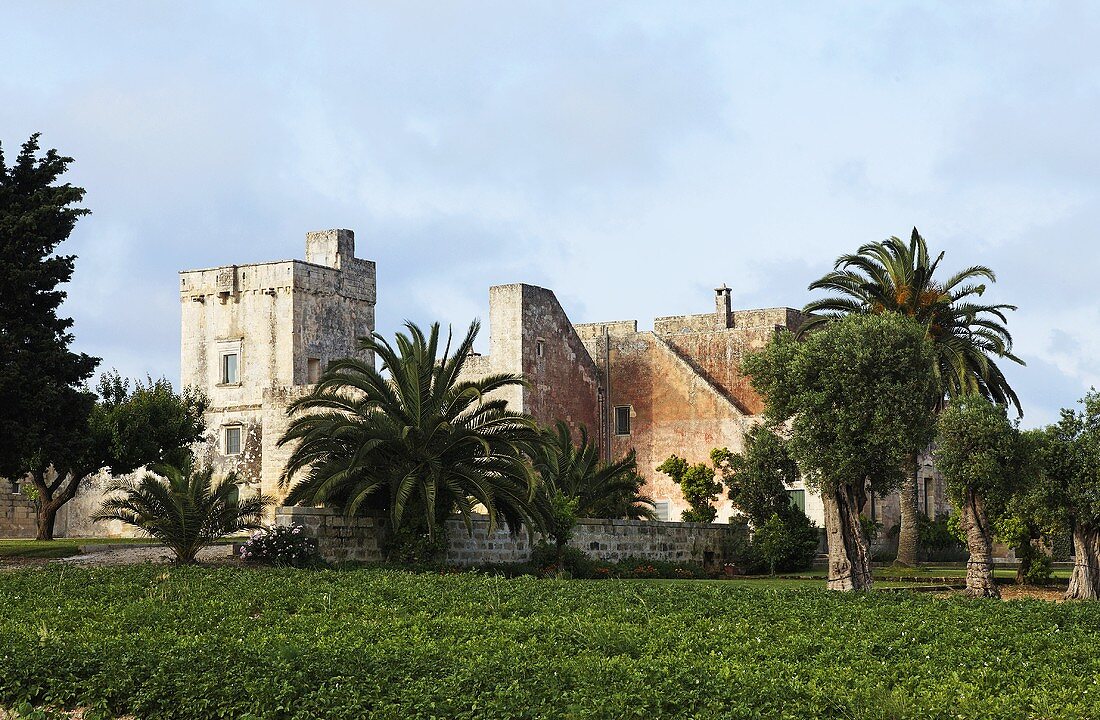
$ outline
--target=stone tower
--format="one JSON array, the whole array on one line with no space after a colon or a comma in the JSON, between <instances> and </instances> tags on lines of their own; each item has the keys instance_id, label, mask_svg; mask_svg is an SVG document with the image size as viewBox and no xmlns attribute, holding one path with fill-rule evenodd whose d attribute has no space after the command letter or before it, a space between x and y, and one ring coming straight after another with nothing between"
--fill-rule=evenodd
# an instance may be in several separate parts
<instances>
[{"instance_id":1,"label":"stone tower","mask_svg":"<svg viewBox=\"0 0 1100 720\"><path fill-rule=\"evenodd\" d=\"M286 493L277 484L290 449L275 446L287 426L286 406L309 390L329 361L345 357L373 358L359 350L359 339L371 335L375 326L376 282L375 262L355 258L354 233L346 228L307 233L306 260L287 260L180 272L182 386L197 386L210 396L206 438L198 454L200 462L210 462L218 475L236 471L243 496L261 491L281 499Z\"/></svg>"}]
</instances>

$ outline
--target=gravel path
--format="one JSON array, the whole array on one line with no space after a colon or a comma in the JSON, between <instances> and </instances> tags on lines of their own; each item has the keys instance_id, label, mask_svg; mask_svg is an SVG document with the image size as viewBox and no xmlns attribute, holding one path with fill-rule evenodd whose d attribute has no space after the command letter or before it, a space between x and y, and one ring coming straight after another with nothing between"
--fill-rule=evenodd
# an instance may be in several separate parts
<instances>
[{"instance_id":1,"label":"gravel path","mask_svg":"<svg viewBox=\"0 0 1100 720\"><path fill-rule=\"evenodd\" d=\"M154 563L166 563L174 561L174 556L170 550L163 546L147 547L127 547L95 546L94 551L69 557L57 559L50 562L84 566L97 566ZM197 559L201 562L228 560L232 557L232 545L216 545L205 548L199 552Z\"/></svg>"}]
</instances>

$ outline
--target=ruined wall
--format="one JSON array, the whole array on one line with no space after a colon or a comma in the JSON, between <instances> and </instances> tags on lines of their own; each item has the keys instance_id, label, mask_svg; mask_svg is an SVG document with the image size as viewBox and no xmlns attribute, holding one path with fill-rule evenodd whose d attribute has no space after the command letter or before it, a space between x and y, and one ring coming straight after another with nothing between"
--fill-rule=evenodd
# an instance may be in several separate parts
<instances>
[{"instance_id":1,"label":"ruined wall","mask_svg":"<svg viewBox=\"0 0 1100 720\"><path fill-rule=\"evenodd\" d=\"M476 355L468 358L462 377L468 379L492 373L522 374L529 382L528 388L511 388L494 395L507 400L511 409L528 413L547 426L560 419L568 423L577 437L582 424L596 440L600 426L596 367L564 311L551 291L525 284L490 287L490 351L488 355Z\"/></svg>"}]
</instances>

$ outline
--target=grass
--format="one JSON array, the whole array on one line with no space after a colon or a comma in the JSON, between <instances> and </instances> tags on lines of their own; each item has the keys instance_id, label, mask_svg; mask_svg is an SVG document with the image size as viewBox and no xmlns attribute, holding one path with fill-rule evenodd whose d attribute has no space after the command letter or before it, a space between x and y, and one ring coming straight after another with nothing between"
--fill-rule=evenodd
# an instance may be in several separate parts
<instances>
[{"instance_id":1,"label":"grass","mask_svg":"<svg viewBox=\"0 0 1100 720\"><path fill-rule=\"evenodd\" d=\"M1100 718L1100 606L1095 604L979 601L911 593L835 593L767 581L569 581L497 578L474 574L434 575L385 570L319 571L134 566L94 569L45 566L0 574L0 705L27 711L47 706L89 709L88 718L121 715L166 718L666 718Z\"/></svg>"}]
</instances>

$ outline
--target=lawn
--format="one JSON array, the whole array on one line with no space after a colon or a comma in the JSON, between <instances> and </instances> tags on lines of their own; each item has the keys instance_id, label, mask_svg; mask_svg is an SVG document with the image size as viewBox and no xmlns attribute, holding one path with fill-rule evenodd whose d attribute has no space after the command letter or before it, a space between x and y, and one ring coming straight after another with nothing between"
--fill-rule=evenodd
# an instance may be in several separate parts
<instances>
[{"instance_id":1,"label":"lawn","mask_svg":"<svg viewBox=\"0 0 1100 720\"><path fill-rule=\"evenodd\" d=\"M840 595L815 588L789 589L756 582L695 582L510 580L471 574L439 575L377 570L311 571L135 566L98 569L44 567L0 573L0 706L78 707L145 718L538 718L707 717L754 718L1096 718L1100 710L1100 605L980 601L892 592Z\"/></svg>"}]
</instances>

